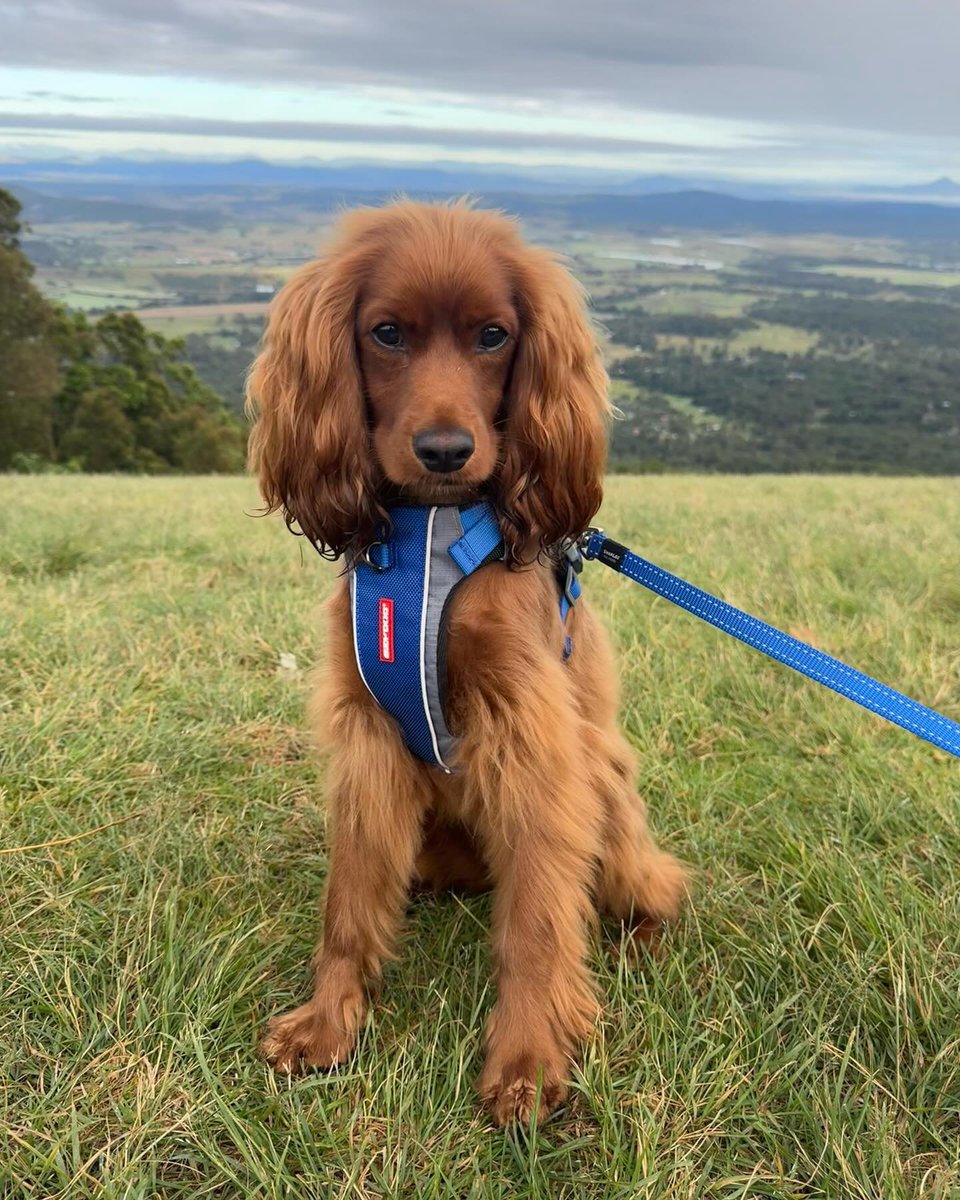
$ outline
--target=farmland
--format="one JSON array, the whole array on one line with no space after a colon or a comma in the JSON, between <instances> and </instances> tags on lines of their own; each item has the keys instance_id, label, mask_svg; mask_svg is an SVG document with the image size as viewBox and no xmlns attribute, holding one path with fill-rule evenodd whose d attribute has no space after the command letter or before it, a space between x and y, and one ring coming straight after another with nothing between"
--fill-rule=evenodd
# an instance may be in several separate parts
<instances>
[{"instance_id":1,"label":"farmland","mask_svg":"<svg viewBox=\"0 0 960 1200\"><path fill-rule=\"evenodd\" d=\"M611 448L614 469L854 470L960 472L960 342L960 246L814 233L728 235L720 231L667 228L655 233L533 212L525 220L529 236L564 253L589 292L623 420L614 430ZM152 330L186 340L187 356L207 383L239 412L246 370L256 350L269 300L298 264L313 255L331 226L330 212L315 213L306 202L288 206L288 220L237 216L194 228L56 222L36 225L26 248L39 259L38 282L51 296L94 313L117 307L135 310ZM760 386L768 403L750 400ZM788 411L776 398L789 395Z\"/></svg>"}]
</instances>

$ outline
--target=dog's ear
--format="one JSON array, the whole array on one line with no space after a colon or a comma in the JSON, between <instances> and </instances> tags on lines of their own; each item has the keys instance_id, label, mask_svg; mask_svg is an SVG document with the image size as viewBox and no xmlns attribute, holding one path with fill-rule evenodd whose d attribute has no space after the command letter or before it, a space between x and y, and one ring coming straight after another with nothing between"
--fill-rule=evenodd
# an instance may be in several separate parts
<instances>
[{"instance_id":1,"label":"dog's ear","mask_svg":"<svg viewBox=\"0 0 960 1200\"><path fill-rule=\"evenodd\" d=\"M364 546L374 539L378 516L369 435L355 343L354 323L361 268L359 257L333 251L329 257L306 265L291 278L272 305L262 350L251 368L247 388L247 411L255 420L249 443L249 463L259 476L260 487L268 511L282 510L289 528L295 525L324 556L336 557L351 547Z\"/></svg>"},{"instance_id":2,"label":"dog's ear","mask_svg":"<svg viewBox=\"0 0 960 1200\"><path fill-rule=\"evenodd\" d=\"M499 476L498 501L510 559L519 563L564 538L578 535L590 522L600 505L607 446L607 429L610 412L607 377L600 358L599 349L585 309L585 297L578 283L553 255L543 250L526 249L514 266L515 298L521 326L506 404L503 463Z\"/></svg>"}]
</instances>

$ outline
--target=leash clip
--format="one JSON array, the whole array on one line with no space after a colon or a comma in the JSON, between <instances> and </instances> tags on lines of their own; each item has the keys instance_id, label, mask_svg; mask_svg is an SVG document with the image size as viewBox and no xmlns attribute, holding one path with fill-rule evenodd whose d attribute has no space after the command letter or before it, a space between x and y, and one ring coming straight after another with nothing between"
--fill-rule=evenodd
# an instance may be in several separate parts
<instances>
[{"instance_id":1,"label":"leash clip","mask_svg":"<svg viewBox=\"0 0 960 1200\"><path fill-rule=\"evenodd\" d=\"M589 526L583 531L576 540L576 545L581 553L585 556L591 540L595 534L605 538L605 532L602 527Z\"/></svg>"}]
</instances>

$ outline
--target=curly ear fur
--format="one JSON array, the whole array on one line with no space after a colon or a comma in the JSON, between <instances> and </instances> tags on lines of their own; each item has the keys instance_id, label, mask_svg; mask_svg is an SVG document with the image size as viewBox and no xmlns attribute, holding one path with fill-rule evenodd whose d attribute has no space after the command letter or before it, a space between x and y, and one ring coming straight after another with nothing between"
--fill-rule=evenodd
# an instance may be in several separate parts
<instances>
[{"instance_id":1,"label":"curly ear fur","mask_svg":"<svg viewBox=\"0 0 960 1200\"><path fill-rule=\"evenodd\" d=\"M515 564L526 560L562 539L577 535L587 526L601 504L610 411L606 375L585 309L583 289L549 251L526 248L514 267L521 329L507 402L503 462L498 481L498 505L510 557Z\"/></svg>"},{"instance_id":2,"label":"curly ear fur","mask_svg":"<svg viewBox=\"0 0 960 1200\"><path fill-rule=\"evenodd\" d=\"M300 269L278 295L271 310L263 348L251 369L247 389L247 410L256 420L249 442L249 461L258 476L267 511L282 509L288 527L295 525L324 556L336 557L352 546L362 546L374 539L379 512L376 500L376 482L355 345L354 324L357 293L365 259L356 245L352 254L335 247L326 258Z\"/></svg>"}]
</instances>

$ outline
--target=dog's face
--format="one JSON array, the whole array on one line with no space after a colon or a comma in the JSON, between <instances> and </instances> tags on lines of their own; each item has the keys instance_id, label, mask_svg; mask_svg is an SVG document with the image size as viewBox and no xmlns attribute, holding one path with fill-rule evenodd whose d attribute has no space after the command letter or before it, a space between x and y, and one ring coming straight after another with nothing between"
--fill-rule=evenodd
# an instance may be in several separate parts
<instances>
[{"instance_id":1,"label":"dog's face","mask_svg":"<svg viewBox=\"0 0 960 1200\"><path fill-rule=\"evenodd\" d=\"M497 467L506 394L520 330L510 279L502 261L485 245L462 247L456 256L443 261L443 245L433 247L435 261L425 261L423 245L401 239L389 246L362 285L356 314L356 342L374 453L384 478L414 500L431 503L454 503L468 498L492 478Z\"/></svg>"},{"instance_id":2,"label":"dog's face","mask_svg":"<svg viewBox=\"0 0 960 1200\"><path fill-rule=\"evenodd\" d=\"M511 560L518 562L586 527L600 503L609 410L605 377L578 285L550 253L526 245L509 219L465 206L403 203L386 208L359 210L346 216L326 257L301 269L279 295L271 311L264 347L249 377L250 408L257 417L249 449L269 509L282 509L323 554L356 552L378 537L386 503L398 497L421 503L457 504L483 494L493 499Z\"/></svg>"}]
</instances>

